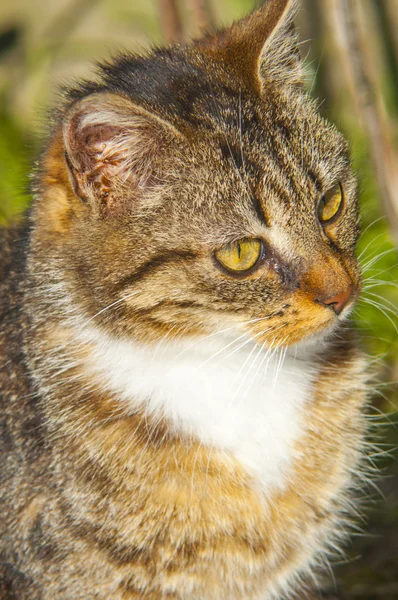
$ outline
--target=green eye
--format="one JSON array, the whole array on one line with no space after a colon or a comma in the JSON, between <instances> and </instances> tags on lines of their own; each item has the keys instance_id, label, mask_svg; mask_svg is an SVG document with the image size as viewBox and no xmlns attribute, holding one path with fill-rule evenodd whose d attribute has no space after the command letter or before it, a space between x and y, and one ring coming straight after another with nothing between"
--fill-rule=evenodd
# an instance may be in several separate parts
<instances>
[{"instance_id":1,"label":"green eye","mask_svg":"<svg viewBox=\"0 0 398 600\"><path fill-rule=\"evenodd\" d=\"M219 263L227 270L240 273L247 271L254 267L261 255L262 249L262 244L260 240L254 239L242 239L223 247L216 251L215 255Z\"/></svg>"},{"instance_id":2,"label":"green eye","mask_svg":"<svg viewBox=\"0 0 398 600\"><path fill-rule=\"evenodd\" d=\"M340 183L338 183L330 189L322 198L318 206L318 217L321 223L325 223L326 224L336 217L340 212L343 205L343 189Z\"/></svg>"}]
</instances>

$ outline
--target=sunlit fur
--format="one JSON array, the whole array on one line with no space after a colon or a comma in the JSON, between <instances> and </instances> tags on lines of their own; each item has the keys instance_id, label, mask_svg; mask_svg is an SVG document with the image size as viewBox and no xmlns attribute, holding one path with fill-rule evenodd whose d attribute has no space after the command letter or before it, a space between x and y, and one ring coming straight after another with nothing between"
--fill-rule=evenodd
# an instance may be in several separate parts
<instances>
[{"instance_id":1,"label":"sunlit fur","mask_svg":"<svg viewBox=\"0 0 398 600\"><path fill-rule=\"evenodd\" d=\"M5 445L0 472L7 482L0 499L1 564L9 565L3 578L19 599L37 600L71 599L280 600L305 592L346 536L358 485L365 431L363 411L367 393L367 366L345 322L362 284L354 252L359 230L356 188L345 140L321 115L302 87L296 40L291 26L295 2L268 0L262 8L228 30L186 46L159 50L145 57L124 56L102 67L96 82L82 84L69 92L57 113L36 177L36 194L26 228L3 235L0 356L5 358L0 377ZM216 260L217 249L243 238L262 239L262 257L248 273L228 273ZM318 216L319 199L339 182L344 192L344 205L337 219L321 225ZM354 292L339 317L328 300L351 288Z\"/></svg>"}]
</instances>

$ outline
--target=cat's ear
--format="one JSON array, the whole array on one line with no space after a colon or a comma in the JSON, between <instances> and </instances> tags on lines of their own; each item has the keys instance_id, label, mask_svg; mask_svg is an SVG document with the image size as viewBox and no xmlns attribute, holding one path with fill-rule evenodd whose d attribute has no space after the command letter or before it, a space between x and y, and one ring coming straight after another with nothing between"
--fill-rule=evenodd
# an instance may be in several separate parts
<instances>
[{"instance_id":1,"label":"cat's ear","mask_svg":"<svg viewBox=\"0 0 398 600\"><path fill-rule=\"evenodd\" d=\"M179 134L170 125L124 98L115 94L107 93L96 93L88 96L74 103L63 120L63 136L66 160L75 194L83 201L91 203L104 213L117 214L124 213L134 206L134 202L145 194L159 187L162 182L163 160L171 139Z\"/></svg>"},{"instance_id":2,"label":"cat's ear","mask_svg":"<svg viewBox=\"0 0 398 600\"><path fill-rule=\"evenodd\" d=\"M258 91L262 91L267 80L278 81L295 85L302 84L302 71L296 32L294 26L294 20L297 10L297 0L265 0L263 5L258 9L230 27L213 36L209 36L203 40L202 44L211 54L230 66L232 71L247 84Z\"/></svg>"}]
</instances>

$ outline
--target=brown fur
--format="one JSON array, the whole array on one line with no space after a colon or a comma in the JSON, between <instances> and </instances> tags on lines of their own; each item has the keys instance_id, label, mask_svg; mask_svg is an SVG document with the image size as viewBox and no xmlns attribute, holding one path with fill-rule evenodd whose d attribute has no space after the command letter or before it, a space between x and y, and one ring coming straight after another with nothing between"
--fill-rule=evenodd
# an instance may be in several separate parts
<instances>
[{"instance_id":1,"label":"brown fur","mask_svg":"<svg viewBox=\"0 0 398 600\"><path fill-rule=\"evenodd\" d=\"M2 234L1 326L0 355L4 361L0 376L3 433L2 488L0 498L1 598L25 600L130 599L223 600L283 598L302 589L311 569L321 567L330 549L345 537L365 429L363 410L366 399L366 366L348 329L339 328L340 340L327 342L317 361L319 374L305 412L304 424L287 485L266 499L255 478L233 456L175 431L167 421L140 410L131 414L114 394L105 391L90 369L91 343L76 343L79 324L89 322L110 335L156 344L166 336L196 339L213 332L216 326L241 326L259 315L267 319L270 331L261 333L265 323L244 325L261 343L291 345L334 325L337 316L320 302L349 287L360 288L359 268L353 253L359 229L355 180L350 169L346 143L338 132L321 118L299 84L295 41L291 30L292 2L268 0L263 9L215 37L132 62L131 70L151 61L173 82L168 103L161 105L161 90L144 98L123 88L129 72L125 62L105 68L102 81L72 90L58 116L42 159L29 225ZM243 279L226 273L215 263L214 252L223 245L246 236L263 238L267 252L258 269ZM346 198L342 218L323 230L316 217L317 200L337 181L342 181ZM195 79L197 72L209 92L200 93ZM146 72L136 71L142 89L147 85Z\"/></svg>"}]
</instances>

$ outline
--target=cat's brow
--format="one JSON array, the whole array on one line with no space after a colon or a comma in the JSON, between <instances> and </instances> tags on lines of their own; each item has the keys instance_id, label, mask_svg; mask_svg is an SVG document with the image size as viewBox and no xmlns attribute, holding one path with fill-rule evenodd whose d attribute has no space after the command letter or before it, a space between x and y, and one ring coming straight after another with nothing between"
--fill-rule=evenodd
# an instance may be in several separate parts
<instances>
[{"instance_id":1,"label":"cat's brow","mask_svg":"<svg viewBox=\"0 0 398 600\"><path fill-rule=\"evenodd\" d=\"M157 270L167 265L184 261L196 260L197 256L193 251L178 251L176 250L162 253L154 256L140 266L133 272L122 278L116 285L113 292L117 292L153 274Z\"/></svg>"}]
</instances>

